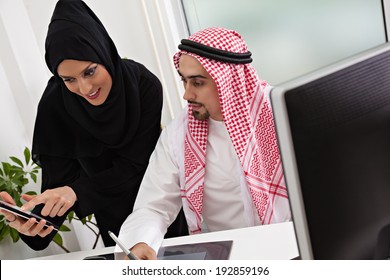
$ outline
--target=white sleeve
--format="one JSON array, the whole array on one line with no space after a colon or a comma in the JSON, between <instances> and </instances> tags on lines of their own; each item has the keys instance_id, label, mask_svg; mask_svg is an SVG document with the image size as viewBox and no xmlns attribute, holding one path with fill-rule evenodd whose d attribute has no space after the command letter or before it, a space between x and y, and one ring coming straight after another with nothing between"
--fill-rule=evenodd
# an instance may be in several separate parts
<instances>
[{"instance_id":1,"label":"white sleeve","mask_svg":"<svg viewBox=\"0 0 390 280\"><path fill-rule=\"evenodd\" d=\"M169 137L176 137L172 127L168 126L163 131L152 155L150 161L139 190L132 214L126 219L120 230L119 237L129 249L139 242L144 242L154 249L157 253L168 227L175 219L182 205L179 182L179 170L172 145L173 141ZM117 247L114 251L121 251Z\"/></svg>"}]
</instances>

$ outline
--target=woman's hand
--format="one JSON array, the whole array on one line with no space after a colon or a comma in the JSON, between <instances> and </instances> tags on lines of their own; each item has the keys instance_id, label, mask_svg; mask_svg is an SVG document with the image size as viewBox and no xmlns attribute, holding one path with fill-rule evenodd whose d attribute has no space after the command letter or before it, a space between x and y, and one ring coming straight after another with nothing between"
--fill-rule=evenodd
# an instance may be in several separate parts
<instances>
[{"instance_id":1,"label":"woman's hand","mask_svg":"<svg viewBox=\"0 0 390 280\"><path fill-rule=\"evenodd\" d=\"M38 235L44 237L51 233L55 227L52 226L45 228L46 221L42 220L37 224L35 218L31 218L27 220L17 216L12 213L5 210L1 210L1 212L5 217L8 222L9 226L15 229L22 234L29 236L34 236ZM12 197L6 192L0 192L1 199L10 204L16 205Z\"/></svg>"},{"instance_id":2,"label":"woman's hand","mask_svg":"<svg viewBox=\"0 0 390 280\"><path fill-rule=\"evenodd\" d=\"M49 217L62 216L73 206L77 199L77 197L73 189L68 186L64 186L53 189L45 190L42 194L36 196L32 196L25 194L21 197L28 202L21 207L22 210L29 210L33 208L39 204L45 204L40 214L43 216L51 216Z\"/></svg>"}]
</instances>

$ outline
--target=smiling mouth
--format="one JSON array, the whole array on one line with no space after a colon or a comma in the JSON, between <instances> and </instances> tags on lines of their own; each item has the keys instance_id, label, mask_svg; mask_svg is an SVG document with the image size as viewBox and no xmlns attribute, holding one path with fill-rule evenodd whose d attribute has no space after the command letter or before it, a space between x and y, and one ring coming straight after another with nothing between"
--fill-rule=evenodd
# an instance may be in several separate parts
<instances>
[{"instance_id":1,"label":"smiling mouth","mask_svg":"<svg viewBox=\"0 0 390 280\"><path fill-rule=\"evenodd\" d=\"M87 96L88 99L95 99L99 96L100 90L99 88L97 91L96 89L96 91L89 94Z\"/></svg>"}]
</instances>

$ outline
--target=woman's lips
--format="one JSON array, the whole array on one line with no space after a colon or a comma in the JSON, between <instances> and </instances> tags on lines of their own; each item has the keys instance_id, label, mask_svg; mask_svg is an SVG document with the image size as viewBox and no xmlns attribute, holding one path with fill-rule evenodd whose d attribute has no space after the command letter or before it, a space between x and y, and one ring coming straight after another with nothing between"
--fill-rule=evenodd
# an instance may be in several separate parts
<instances>
[{"instance_id":1,"label":"woman's lips","mask_svg":"<svg viewBox=\"0 0 390 280\"><path fill-rule=\"evenodd\" d=\"M100 89L98 89L98 90L92 93L87 95L87 98L90 99L94 99L98 98L100 93Z\"/></svg>"}]
</instances>

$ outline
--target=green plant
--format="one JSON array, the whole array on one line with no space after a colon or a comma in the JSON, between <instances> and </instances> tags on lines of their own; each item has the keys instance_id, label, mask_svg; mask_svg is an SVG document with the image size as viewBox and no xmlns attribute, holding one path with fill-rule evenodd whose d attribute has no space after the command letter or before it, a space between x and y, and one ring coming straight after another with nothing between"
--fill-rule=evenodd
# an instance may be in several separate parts
<instances>
[{"instance_id":1,"label":"green plant","mask_svg":"<svg viewBox=\"0 0 390 280\"><path fill-rule=\"evenodd\" d=\"M24 154L24 162L18 158L13 156L9 156L13 164L6 162L1 162L0 173L0 191L5 191L11 195L18 206L22 205L21 199L21 195L23 191L24 186L29 183L29 178L33 180L36 184L37 180L37 175L39 171L39 167L32 162L31 158L31 154L29 149L25 147ZM6 236L10 235L14 243L20 239L19 233L14 229L8 226L5 220L3 215L0 215L0 241L4 239ZM31 191L25 193L32 195L36 194L35 192Z\"/></svg>"},{"instance_id":2,"label":"green plant","mask_svg":"<svg viewBox=\"0 0 390 280\"><path fill-rule=\"evenodd\" d=\"M33 180L34 183L37 183L37 178L40 168L40 167L31 160L31 153L27 146L24 150L24 159L22 160L14 156L9 157L12 162L1 162L0 171L0 192L5 191L11 195L18 206L22 206L21 196L24 192L23 187L29 183L29 179ZM92 221L93 215L80 219L79 219L72 210L67 217L67 221L77 220L87 227L95 234L96 238L93 248L95 248L100 235L97 225ZM17 242L20 238L18 231L10 227L6 222L4 216L0 214L0 242L8 235L12 238L13 242ZM57 233L52 240L66 252L70 252L63 244L63 239L60 233ZM70 228L63 224L60 228L58 232L66 232L70 231ZM36 195L35 191L29 191L24 193L32 195Z\"/></svg>"}]
</instances>

